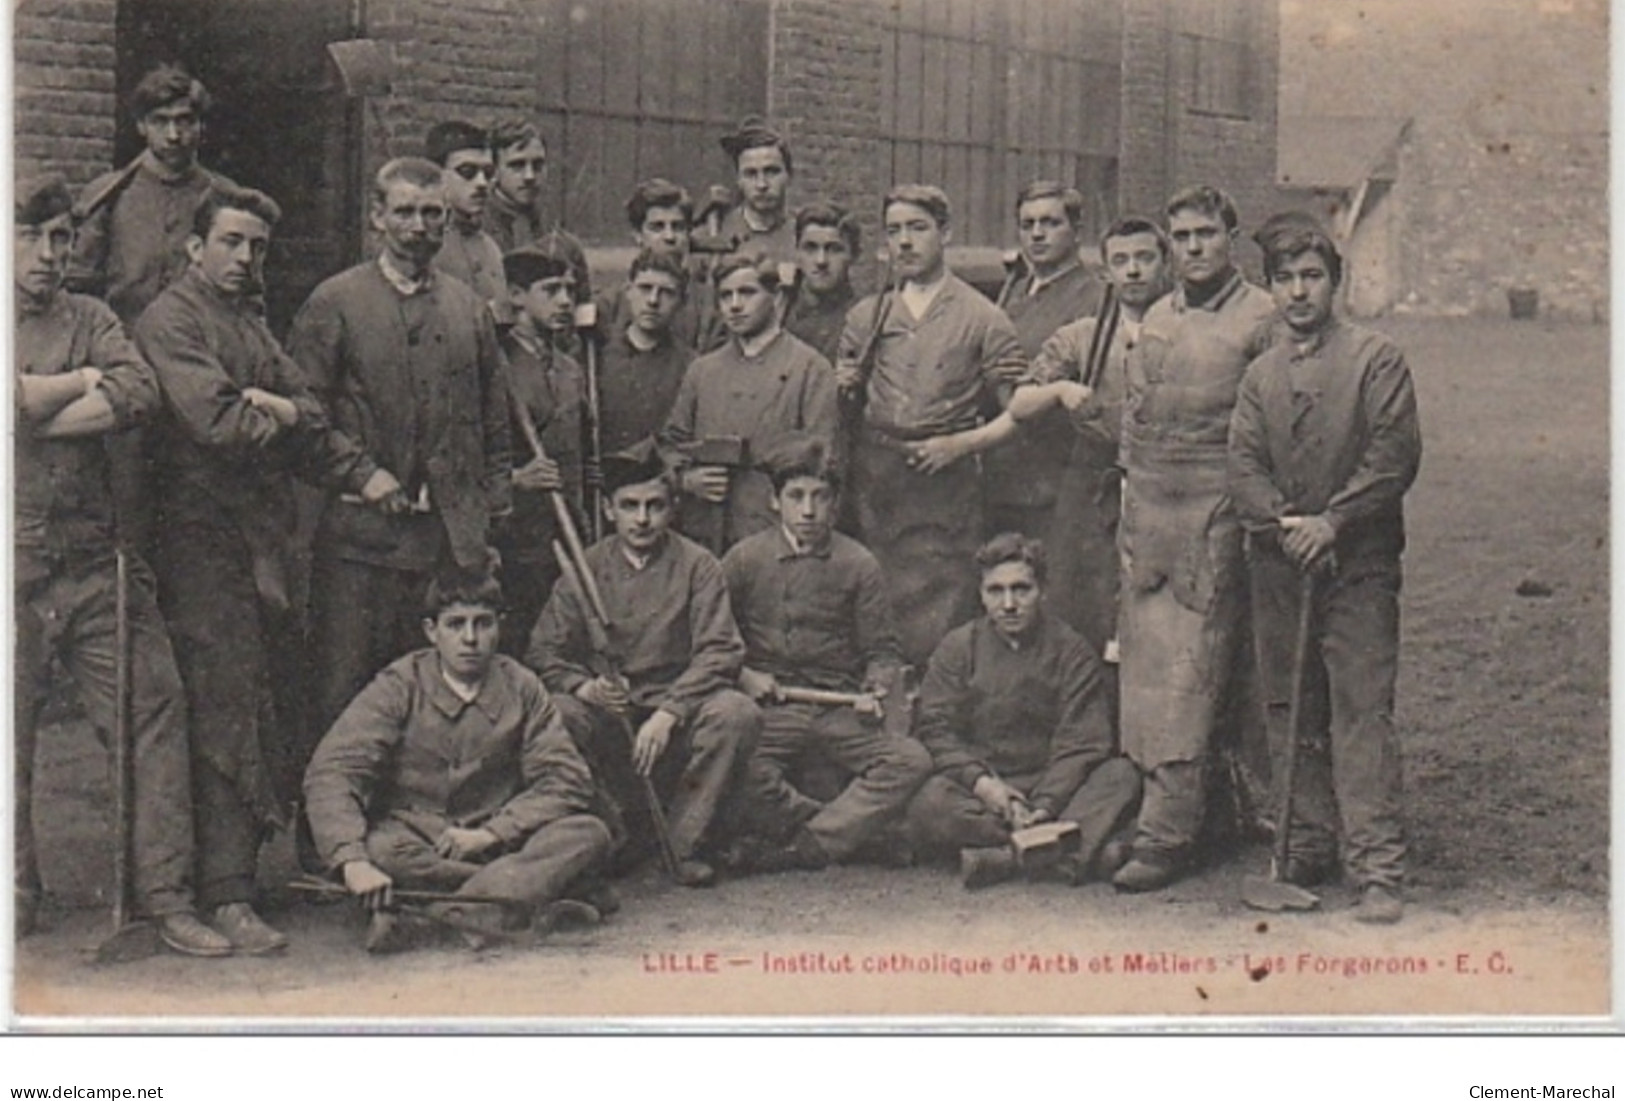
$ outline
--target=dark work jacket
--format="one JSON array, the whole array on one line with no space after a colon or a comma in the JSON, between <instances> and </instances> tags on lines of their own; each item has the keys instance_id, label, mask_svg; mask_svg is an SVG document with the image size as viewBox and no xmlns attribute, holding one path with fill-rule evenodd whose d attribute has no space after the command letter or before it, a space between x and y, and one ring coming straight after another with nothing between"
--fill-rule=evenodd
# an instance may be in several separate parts
<instances>
[{"instance_id":1,"label":"dark work jacket","mask_svg":"<svg viewBox=\"0 0 1625 1101\"><path fill-rule=\"evenodd\" d=\"M363 452L353 483L362 485L379 466L391 471L415 501L426 484L433 515L386 517L373 508L339 500L330 503L318 535L318 547L342 559L405 569L432 568L443 529L454 561L468 570L484 566L490 519L511 507L510 426L503 362L490 312L473 291L455 279L436 275L426 291L407 297L389 284L374 258L319 284L295 318L287 348L330 413L335 430Z\"/></svg>"}]
</instances>

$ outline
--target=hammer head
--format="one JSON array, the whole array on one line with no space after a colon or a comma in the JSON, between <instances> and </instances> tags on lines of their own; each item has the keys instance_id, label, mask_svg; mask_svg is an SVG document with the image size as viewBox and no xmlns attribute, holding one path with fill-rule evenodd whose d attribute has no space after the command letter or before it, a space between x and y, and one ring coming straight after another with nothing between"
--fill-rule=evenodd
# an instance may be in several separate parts
<instances>
[{"instance_id":1,"label":"hammer head","mask_svg":"<svg viewBox=\"0 0 1625 1101\"><path fill-rule=\"evenodd\" d=\"M1013 831L1011 835L1011 847L1022 870L1029 871L1053 866L1064 857L1075 854L1081 849L1081 830L1075 822L1051 821Z\"/></svg>"},{"instance_id":2,"label":"hammer head","mask_svg":"<svg viewBox=\"0 0 1625 1101\"><path fill-rule=\"evenodd\" d=\"M720 435L701 438L683 449L697 466L721 466L731 468L741 468L748 465L748 448L746 438L729 435Z\"/></svg>"}]
</instances>

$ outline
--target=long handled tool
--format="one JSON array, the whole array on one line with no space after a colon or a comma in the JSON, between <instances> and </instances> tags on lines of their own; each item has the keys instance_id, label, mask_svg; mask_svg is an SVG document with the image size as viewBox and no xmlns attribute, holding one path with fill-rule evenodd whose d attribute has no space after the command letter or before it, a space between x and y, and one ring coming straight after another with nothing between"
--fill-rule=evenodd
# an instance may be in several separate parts
<instances>
[{"instance_id":1,"label":"long handled tool","mask_svg":"<svg viewBox=\"0 0 1625 1101\"><path fill-rule=\"evenodd\" d=\"M570 554L555 540L552 546L563 576L582 598L586 606L586 620L595 663L603 675L624 688L627 682L614 661L608 634L609 621L602 597L584 559L577 551L579 540L572 525L564 525L572 546ZM639 778L656 836L663 868L673 882L680 881L680 865L662 803L650 776L634 769ZM626 716L617 716L629 744L635 742L636 734Z\"/></svg>"},{"instance_id":2,"label":"long handled tool","mask_svg":"<svg viewBox=\"0 0 1625 1101\"><path fill-rule=\"evenodd\" d=\"M1291 823L1310 634L1316 588L1316 575L1313 569L1305 569L1301 578L1288 719L1288 743L1282 778L1280 803L1269 877L1248 876L1243 883L1243 902L1250 907L1274 912L1311 910L1318 907L1320 900L1314 893L1285 880L1290 850Z\"/></svg>"},{"instance_id":3,"label":"long handled tool","mask_svg":"<svg viewBox=\"0 0 1625 1101\"><path fill-rule=\"evenodd\" d=\"M130 622L129 593L129 559L126 551L122 547L116 551L115 586L115 692L112 748L114 784L115 842L113 878L112 930L96 947L93 954L98 963L125 962L150 957L158 951L157 931L152 924L135 918L133 870L134 815L135 811L133 726L133 635Z\"/></svg>"},{"instance_id":4,"label":"long handled tool","mask_svg":"<svg viewBox=\"0 0 1625 1101\"><path fill-rule=\"evenodd\" d=\"M575 321L583 342L584 350L589 429L589 455L601 478L603 460L599 374L599 353L595 333L598 321L596 303L586 302L577 307ZM595 541L603 537L602 490L594 485L588 493L588 524Z\"/></svg>"}]
</instances>

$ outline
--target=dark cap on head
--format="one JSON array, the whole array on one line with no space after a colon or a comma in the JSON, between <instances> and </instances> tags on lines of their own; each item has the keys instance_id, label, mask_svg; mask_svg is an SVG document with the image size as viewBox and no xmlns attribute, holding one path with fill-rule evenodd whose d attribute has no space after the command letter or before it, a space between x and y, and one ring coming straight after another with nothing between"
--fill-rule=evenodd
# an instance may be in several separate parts
<instances>
[{"instance_id":1,"label":"dark cap on head","mask_svg":"<svg viewBox=\"0 0 1625 1101\"><path fill-rule=\"evenodd\" d=\"M666 471L665 465L652 439L645 439L621 451L605 455L601 462L604 491L611 495L621 488L664 479Z\"/></svg>"},{"instance_id":2,"label":"dark cap on head","mask_svg":"<svg viewBox=\"0 0 1625 1101\"><path fill-rule=\"evenodd\" d=\"M184 69L173 64L163 64L146 73L131 93L131 112L136 119L142 119L155 110L185 100L201 115L207 113L210 107L210 99L204 85Z\"/></svg>"},{"instance_id":3,"label":"dark cap on head","mask_svg":"<svg viewBox=\"0 0 1625 1101\"><path fill-rule=\"evenodd\" d=\"M571 271L567 260L551 251L531 245L511 251L503 257L504 276L511 287L528 288L540 280L563 277Z\"/></svg>"},{"instance_id":4,"label":"dark cap on head","mask_svg":"<svg viewBox=\"0 0 1625 1101\"><path fill-rule=\"evenodd\" d=\"M450 120L437 123L428 131L425 141L425 152L427 157L443 167L452 153L468 149L487 151L489 147L489 131L462 120Z\"/></svg>"},{"instance_id":5,"label":"dark cap on head","mask_svg":"<svg viewBox=\"0 0 1625 1101\"><path fill-rule=\"evenodd\" d=\"M720 138L720 146L732 160L737 161L741 154L750 148L777 147L786 151L788 161L787 144L783 135L762 118L754 115L742 119L736 130Z\"/></svg>"},{"instance_id":6,"label":"dark cap on head","mask_svg":"<svg viewBox=\"0 0 1625 1101\"><path fill-rule=\"evenodd\" d=\"M39 226L71 210L73 206L72 196L63 178L59 175L51 174L17 181L14 197L14 222L20 226Z\"/></svg>"}]
</instances>

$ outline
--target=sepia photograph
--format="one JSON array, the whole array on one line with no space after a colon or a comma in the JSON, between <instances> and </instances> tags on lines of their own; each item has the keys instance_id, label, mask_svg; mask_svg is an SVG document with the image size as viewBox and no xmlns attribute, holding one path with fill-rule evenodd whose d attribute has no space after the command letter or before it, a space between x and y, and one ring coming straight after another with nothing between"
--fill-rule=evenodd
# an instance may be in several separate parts
<instances>
[{"instance_id":1,"label":"sepia photograph","mask_svg":"<svg viewBox=\"0 0 1625 1101\"><path fill-rule=\"evenodd\" d=\"M7 1031L800 1029L1119 1029L1391 1026L1617 1028L1611 911L1609 3L1605 0L12 0L12 686Z\"/></svg>"}]
</instances>

